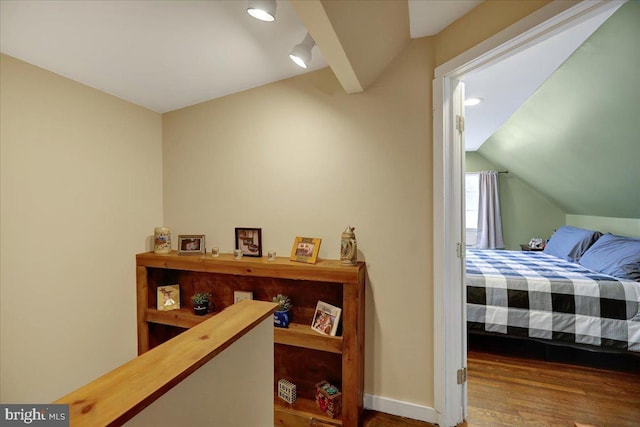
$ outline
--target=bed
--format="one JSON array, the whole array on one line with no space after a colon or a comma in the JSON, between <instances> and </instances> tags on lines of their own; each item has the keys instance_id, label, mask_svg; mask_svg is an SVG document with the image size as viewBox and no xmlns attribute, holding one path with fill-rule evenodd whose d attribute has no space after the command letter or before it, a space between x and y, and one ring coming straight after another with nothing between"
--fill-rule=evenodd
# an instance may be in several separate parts
<instances>
[{"instance_id":1,"label":"bed","mask_svg":"<svg viewBox=\"0 0 640 427\"><path fill-rule=\"evenodd\" d=\"M521 252L501 250L468 250L466 261L467 309L467 325L470 333L479 332L546 341L556 343L614 350L640 355L640 280L640 258L640 239L594 233L598 234L576 251L570 244L557 253L559 239L554 243L555 233L548 244L550 249L543 252ZM631 241L631 250L619 241L618 237Z\"/></svg>"}]
</instances>

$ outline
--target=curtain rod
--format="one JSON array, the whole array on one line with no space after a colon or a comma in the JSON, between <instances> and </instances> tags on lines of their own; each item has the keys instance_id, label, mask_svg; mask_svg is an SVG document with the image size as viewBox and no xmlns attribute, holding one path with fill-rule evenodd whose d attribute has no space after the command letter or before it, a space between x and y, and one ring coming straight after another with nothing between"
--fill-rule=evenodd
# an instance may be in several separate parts
<instances>
[{"instance_id":1,"label":"curtain rod","mask_svg":"<svg viewBox=\"0 0 640 427\"><path fill-rule=\"evenodd\" d=\"M498 171L499 174L507 174L510 172L507 170L503 170L505 171Z\"/></svg>"}]
</instances>

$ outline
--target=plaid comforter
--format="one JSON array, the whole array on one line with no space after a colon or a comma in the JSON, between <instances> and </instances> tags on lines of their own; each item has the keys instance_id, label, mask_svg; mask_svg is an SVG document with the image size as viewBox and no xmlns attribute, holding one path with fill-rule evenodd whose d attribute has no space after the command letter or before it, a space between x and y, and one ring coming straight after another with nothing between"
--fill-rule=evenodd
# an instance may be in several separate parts
<instances>
[{"instance_id":1,"label":"plaid comforter","mask_svg":"<svg viewBox=\"0 0 640 427\"><path fill-rule=\"evenodd\" d=\"M469 329L526 337L554 340L576 344L584 344L640 352L640 283L601 274L542 252L523 252L496 250L469 250L466 257L467 319Z\"/></svg>"}]
</instances>

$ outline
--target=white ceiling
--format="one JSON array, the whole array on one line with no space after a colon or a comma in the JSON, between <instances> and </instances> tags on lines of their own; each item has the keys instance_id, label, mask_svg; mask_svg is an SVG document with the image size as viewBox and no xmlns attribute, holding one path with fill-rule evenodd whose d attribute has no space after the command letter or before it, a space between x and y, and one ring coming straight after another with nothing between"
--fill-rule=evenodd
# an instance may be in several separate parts
<instances>
[{"instance_id":1,"label":"white ceiling","mask_svg":"<svg viewBox=\"0 0 640 427\"><path fill-rule=\"evenodd\" d=\"M307 71L298 67L288 59L289 51L305 37L306 30L287 0L278 0L276 22L268 23L251 18L246 12L246 0L210 1L117 1L1 0L0 5L0 50L4 53L158 112L166 112L328 66L318 48L314 47L312 62ZM435 34L479 2L475 1L410 1L412 33L419 35Z\"/></svg>"},{"instance_id":2,"label":"white ceiling","mask_svg":"<svg viewBox=\"0 0 640 427\"><path fill-rule=\"evenodd\" d=\"M410 34L412 38L416 38L434 35L440 32L450 24L484 1L485 0L408 0L410 25Z\"/></svg>"},{"instance_id":3,"label":"white ceiling","mask_svg":"<svg viewBox=\"0 0 640 427\"><path fill-rule=\"evenodd\" d=\"M305 72L288 59L289 51L304 38L306 31L287 0L278 2L277 20L271 24L256 20L245 13L247 1L7 1L0 1L0 48L2 52L158 112L165 112L290 77ZM316 47L309 71L325 67L326 63Z\"/></svg>"},{"instance_id":4,"label":"white ceiling","mask_svg":"<svg viewBox=\"0 0 640 427\"><path fill-rule=\"evenodd\" d=\"M496 64L464 77L466 98L481 98L485 101L476 106L466 107L465 112L465 151L475 151L505 122L588 37L621 6L621 2L611 2L611 6L606 10L571 27Z\"/></svg>"},{"instance_id":5,"label":"white ceiling","mask_svg":"<svg viewBox=\"0 0 640 427\"><path fill-rule=\"evenodd\" d=\"M307 70L299 68L288 59L288 52L305 37L306 30L287 0L278 0L277 19L272 23L257 21L246 14L246 0L207 1L143 0L137 1L61 0L0 0L0 51L9 55L158 112L162 113L326 67L327 63L316 46L313 50L313 58ZM486 101L479 106L467 109L467 149L474 149L487 139L606 17L556 39L551 39L509 60L465 78L468 96L481 96ZM413 38L435 34L479 4L482 0L409 0L410 32ZM565 48L553 43L566 43L571 40Z\"/></svg>"}]
</instances>

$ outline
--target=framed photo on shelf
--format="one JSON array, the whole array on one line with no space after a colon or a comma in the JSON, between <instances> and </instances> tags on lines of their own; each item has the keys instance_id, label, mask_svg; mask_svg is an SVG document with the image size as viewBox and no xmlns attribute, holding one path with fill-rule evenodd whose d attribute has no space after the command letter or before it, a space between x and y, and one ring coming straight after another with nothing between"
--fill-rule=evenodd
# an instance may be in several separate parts
<instances>
[{"instance_id":1,"label":"framed photo on shelf","mask_svg":"<svg viewBox=\"0 0 640 427\"><path fill-rule=\"evenodd\" d=\"M206 250L205 245L205 235L178 235L178 255L204 255Z\"/></svg>"},{"instance_id":2,"label":"framed photo on shelf","mask_svg":"<svg viewBox=\"0 0 640 427\"><path fill-rule=\"evenodd\" d=\"M256 257L262 257L262 237L261 228L235 228L235 249L238 249L242 251L243 256Z\"/></svg>"},{"instance_id":3,"label":"framed photo on shelf","mask_svg":"<svg viewBox=\"0 0 640 427\"><path fill-rule=\"evenodd\" d=\"M252 300L253 298L253 292L247 291L234 291L234 304L244 300Z\"/></svg>"},{"instance_id":4,"label":"framed photo on shelf","mask_svg":"<svg viewBox=\"0 0 640 427\"><path fill-rule=\"evenodd\" d=\"M293 246L290 258L291 261L296 261L314 264L316 263L322 239L318 238L296 237Z\"/></svg>"},{"instance_id":5,"label":"framed photo on shelf","mask_svg":"<svg viewBox=\"0 0 640 427\"><path fill-rule=\"evenodd\" d=\"M162 311L166 311L175 310L180 308L180 294L179 285L175 284L176 285L157 286L157 310Z\"/></svg>"},{"instance_id":6,"label":"framed photo on shelf","mask_svg":"<svg viewBox=\"0 0 640 427\"><path fill-rule=\"evenodd\" d=\"M318 301L311 325L311 329L325 335L336 336L342 309L321 301Z\"/></svg>"}]
</instances>

